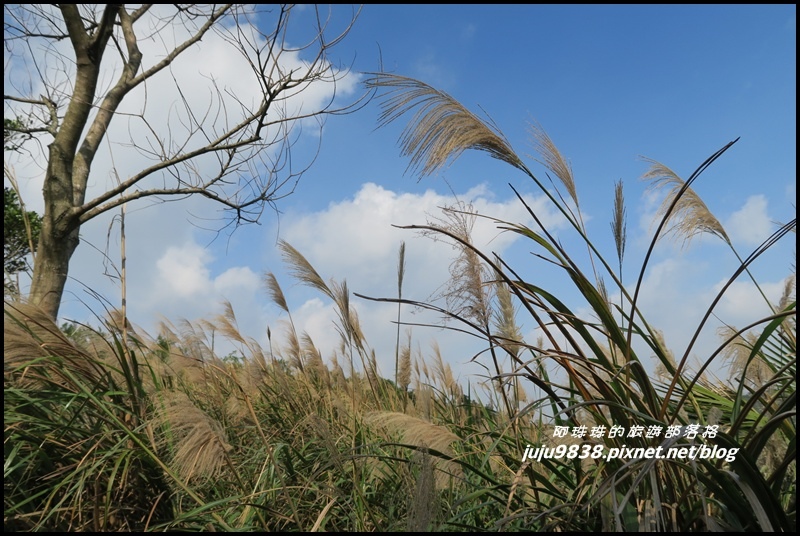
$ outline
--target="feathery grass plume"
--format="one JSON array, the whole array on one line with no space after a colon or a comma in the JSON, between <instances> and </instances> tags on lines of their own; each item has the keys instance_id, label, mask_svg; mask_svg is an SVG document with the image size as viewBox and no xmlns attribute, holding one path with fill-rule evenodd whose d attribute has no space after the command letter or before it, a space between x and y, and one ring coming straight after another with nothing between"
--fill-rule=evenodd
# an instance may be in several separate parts
<instances>
[{"instance_id":1,"label":"feathery grass plume","mask_svg":"<svg viewBox=\"0 0 800 536\"><path fill-rule=\"evenodd\" d=\"M172 452L171 466L185 482L197 478L209 479L218 475L226 461L227 453L234 448L227 441L224 427L199 408L182 392L164 392L162 399L158 405L152 422L163 429L158 441L160 445Z\"/></svg>"},{"instance_id":2,"label":"feathery grass plume","mask_svg":"<svg viewBox=\"0 0 800 536\"><path fill-rule=\"evenodd\" d=\"M185 339L182 334L189 333L187 328L178 333L172 330L175 326L162 322L160 326L161 336L170 343L166 360L169 367L175 374L189 384L196 384L204 381L205 373L203 364L208 360L210 352L204 342L198 340L195 332L191 332L189 340ZM198 347L202 347L202 352L198 351ZM192 326L187 321L187 325Z\"/></svg>"},{"instance_id":3,"label":"feathery grass plume","mask_svg":"<svg viewBox=\"0 0 800 536\"><path fill-rule=\"evenodd\" d=\"M778 303L778 307L777 311L784 311L794 303L796 309L796 274L792 274L785 279L784 288L780 299ZM784 337L788 337L792 344L796 347L796 314L785 319L782 324L782 332Z\"/></svg>"},{"instance_id":4,"label":"feathery grass plume","mask_svg":"<svg viewBox=\"0 0 800 536\"><path fill-rule=\"evenodd\" d=\"M212 347L208 344L209 338L202 325L193 323L186 319L182 319L178 333L181 344L182 351L189 357L202 362L210 361L214 359L213 351Z\"/></svg>"},{"instance_id":5,"label":"feathery grass plume","mask_svg":"<svg viewBox=\"0 0 800 536\"><path fill-rule=\"evenodd\" d=\"M659 362L656 367L656 374L662 379L667 381L672 379L677 369L677 363L673 353L666 344L663 333L662 331L653 327L654 341L662 350L662 355L666 357L667 363Z\"/></svg>"},{"instance_id":6,"label":"feathery grass plume","mask_svg":"<svg viewBox=\"0 0 800 536\"><path fill-rule=\"evenodd\" d=\"M231 340L247 345L247 341L242 335L239 329L237 320L231 303L227 300L223 300L223 312L215 317L214 322L215 329L223 336Z\"/></svg>"},{"instance_id":7,"label":"feathery grass plume","mask_svg":"<svg viewBox=\"0 0 800 536\"><path fill-rule=\"evenodd\" d=\"M379 380L379 377L376 354L374 349L370 349L369 359L367 360L366 375L371 385L375 386Z\"/></svg>"},{"instance_id":8,"label":"feathery grass plume","mask_svg":"<svg viewBox=\"0 0 800 536\"><path fill-rule=\"evenodd\" d=\"M321 355L310 336L306 331L301 336L301 342L305 358L304 361L306 374L310 374L313 378L323 382L326 386L330 387L330 381L327 368L324 363Z\"/></svg>"},{"instance_id":9,"label":"feathery grass plume","mask_svg":"<svg viewBox=\"0 0 800 536\"><path fill-rule=\"evenodd\" d=\"M287 323L285 333L287 346L286 350L287 354L287 361L290 366L294 367L299 371L304 372L304 365L301 348L297 335L293 325Z\"/></svg>"},{"instance_id":10,"label":"feathery grass plume","mask_svg":"<svg viewBox=\"0 0 800 536\"><path fill-rule=\"evenodd\" d=\"M283 292L275 276L271 271L264 276L266 287L273 302L286 312L290 312Z\"/></svg>"},{"instance_id":11,"label":"feathery grass plume","mask_svg":"<svg viewBox=\"0 0 800 536\"><path fill-rule=\"evenodd\" d=\"M338 354L344 359L347 360L345 364L349 365L349 374L350 378L355 378L356 374L355 363L354 364L352 353L348 351L346 340L342 337L340 337L338 350Z\"/></svg>"},{"instance_id":12,"label":"feathery grass plume","mask_svg":"<svg viewBox=\"0 0 800 536\"><path fill-rule=\"evenodd\" d=\"M656 214L656 220L666 217L667 223L671 225L664 234L664 236L672 235L677 239L683 238L683 246L686 247L695 236L704 233L715 235L731 245L730 240L721 224L693 189L685 186L685 182L668 167L656 161L645 158L651 165L650 169L642 176L642 180L651 182L648 189L656 191L667 190L667 194ZM674 208L667 214L674 201ZM680 194L680 198L675 203L675 198Z\"/></svg>"},{"instance_id":13,"label":"feathery grass plume","mask_svg":"<svg viewBox=\"0 0 800 536\"><path fill-rule=\"evenodd\" d=\"M519 405L528 401L528 397L527 393L524 388L522 382L519 381L519 377L515 375L513 379L514 393L514 398L519 408Z\"/></svg>"},{"instance_id":14,"label":"feathery grass plume","mask_svg":"<svg viewBox=\"0 0 800 536\"><path fill-rule=\"evenodd\" d=\"M407 525L407 530L412 533L421 532L427 532L431 530L431 524L435 516L436 493L435 484L434 465L431 455L422 450L418 455L419 472L415 484L415 488L411 496L412 502L408 512Z\"/></svg>"},{"instance_id":15,"label":"feathery grass plume","mask_svg":"<svg viewBox=\"0 0 800 536\"><path fill-rule=\"evenodd\" d=\"M495 127L489 126L449 95L417 80L387 73L374 73L364 82L370 89L386 89L383 99L379 125L383 127L416 108L414 115L405 128L400 141L402 155L410 157L409 170L423 176L433 174L460 156L465 150L472 149L486 152L493 157L520 169L524 169L522 162L510 147L509 143Z\"/></svg>"},{"instance_id":16,"label":"feathery grass plume","mask_svg":"<svg viewBox=\"0 0 800 536\"><path fill-rule=\"evenodd\" d=\"M260 392L260 388L268 375L268 366L264 354L260 353L261 354L246 356L243 365L237 372L237 381L243 390L243 395L253 398L257 398Z\"/></svg>"},{"instance_id":17,"label":"feathery grass plume","mask_svg":"<svg viewBox=\"0 0 800 536\"><path fill-rule=\"evenodd\" d=\"M228 396L224 403L224 413L230 421L225 423L230 427L231 423L241 423L246 422L252 426L252 419L250 419L250 413L246 403L240 394L233 391L227 395Z\"/></svg>"},{"instance_id":18,"label":"feathery grass plume","mask_svg":"<svg viewBox=\"0 0 800 536\"><path fill-rule=\"evenodd\" d=\"M609 295L608 290L603 277L598 277L597 286L598 291L606 303L610 304L610 299Z\"/></svg>"},{"instance_id":19,"label":"feathery grass plume","mask_svg":"<svg viewBox=\"0 0 800 536\"><path fill-rule=\"evenodd\" d=\"M396 341L395 380L396 384L400 385L399 377L400 359L400 331L401 311L402 289L405 271L405 242L401 241L398 258L397 275L398 303Z\"/></svg>"},{"instance_id":20,"label":"feathery grass plume","mask_svg":"<svg viewBox=\"0 0 800 536\"><path fill-rule=\"evenodd\" d=\"M334 354L331 360L332 361L331 368L332 378L335 386L340 387L344 387L346 384L346 377L343 369L338 361L337 355L334 351Z\"/></svg>"},{"instance_id":21,"label":"feathery grass plume","mask_svg":"<svg viewBox=\"0 0 800 536\"><path fill-rule=\"evenodd\" d=\"M338 283L334 281L331 285L332 287L332 292L331 296L337 307L337 314L340 320L340 332L347 345L353 345L360 351L364 350L366 341L360 323L357 312L350 304L350 297L347 282Z\"/></svg>"},{"instance_id":22,"label":"feathery grass plume","mask_svg":"<svg viewBox=\"0 0 800 536\"><path fill-rule=\"evenodd\" d=\"M460 395L461 391L460 387L453 377L452 370L449 364L445 363L442 357L438 342L434 340L431 344L434 357L434 373L442 389L447 390L454 398Z\"/></svg>"},{"instance_id":23,"label":"feathery grass plume","mask_svg":"<svg viewBox=\"0 0 800 536\"><path fill-rule=\"evenodd\" d=\"M778 311L783 311L788 307L790 303L796 301L796 274L791 274L785 279L783 291L778 304Z\"/></svg>"},{"instance_id":24,"label":"feathery grass plume","mask_svg":"<svg viewBox=\"0 0 800 536\"><path fill-rule=\"evenodd\" d=\"M472 204L457 200L454 204L443 208L444 217L431 217L428 223L431 227L442 230L458 238L458 240L450 244L458 253L449 268L450 280L446 285L434 298L444 298L449 311L455 315L473 321L482 327L488 327L491 319L491 288L488 284L489 276L488 270L472 247L472 231L478 214ZM424 230L420 233L435 240L441 240L441 234L435 230Z\"/></svg>"},{"instance_id":25,"label":"feathery grass plume","mask_svg":"<svg viewBox=\"0 0 800 536\"><path fill-rule=\"evenodd\" d=\"M416 382L420 381L421 378L420 359L414 359L413 362L413 367L414 381Z\"/></svg>"},{"instance_id":26,"label":"feathery grass plume","mask_svg":"<svg viewBox=\"0 0 800 536\"><path fill-rule=\"evenodd\" d=\"M399 365L397 377L397 384L403 391L407 391L409 385L411 380L411 354L410 339L408 344L403 346L400 352L399 361Z\"/></svg>"},{"instance_id":27,"label":"feathery grass plume","mask_svg":"<svg viewBox=\"0 0 800 536\"><path fill-rule=\"evenodd\" d=\"M431 419L433 415L434 403L434 391L429 385L421 382L417 382L414 391L415 395L414 402L415 412L424 418Z\"/></svg>"},{"instance_id":28,"label":"feathery grass plume","mask_svg":"<svg viewBox=\"0 0 800 536\"><path fill-rule=\"evenodd\" d=\"M534 122L529 124L529 131L531 135L533 148L540 155L541 159L536 159L554 174L561 182L564 186L577 207L579 204L572 168L568 161L562 155L552 140L542 127L537 123Z\"/></svg>"},{"instance_id":29,"label":"feathery grass plume","mask_svg":"<svg viewBox=\"0 0 800 536\"><path fill-rule=\"evenodd\" d=\"M348 325L352 331L353 340L355 341L359 348L364 348L366 343L366 338L362 329L359 316L355 307L350 307L348 310Z\"/></svg>"},{"instance_id":30,"label":"feathery grass plume","mask_svg":"<svg viewBox=\"0 0 800 536\"><path fill-rule=\"evenodd\" d=\"M753 333L745 335L739 335L724 347L720 355L730 363L730 379L735 382L743 381L748 382L750 387L757 389L763 386L774 375L769 366L761 357L760 353L750 360L752 349L756 343L757 335ZM717 331L719 337L723 340L727 340L735 335L737 331L733 326L722 326Z\"/></svg>"},{"instance_id":31,"label":"feathery grass plume","mask_svg":"<svg viewBox=\"0 0 800 536\"><path fill-rule=\"evenodd\" d=\"M516 316L511 293L507 285L503 282L498 280L495 286L495 294L497 298L498 307L494 316L498 335L502 340L501 346L515 357L519 355L523 338L519 327L516 322Z\"/></svg>"},{"instance_id":32,"label":"feathery grass plume","mask_svg":"<svg viewBox=\"0 0 800 536\"><path fill-rule=\"evenodd\" d=\"M121 309L110 309L106 311L106 317L104 323L107 329L113 332L122 333L123 329L127 330L129 337L135 340L141 340L139 333L141 330L134 327L125 317Z\"/></svg>"},{"instance_id":33,"label":"feathery grass plume","mask_svg":"<svg viewBox=\"0 0 800 536\"><path fill-rule=\"evenodd\" d=\"M626 244L627 234L627 215L624 200L623 183L621 179L615 183L614 207L611 227L618 257L620 274L620 281L622 274L622 267Z\"/></svg>"},{"instance_id":34,"label":"feathery grass plume","mask_svg":"<svg viewBox=\"0 0 800 536\"><path fill-rule=\"evenodd\" d=\"M427 363L424 359L421 359L422 367L422 372L427 379L431 379L432 377L430 373L428 368Z\"/></svg>"},{"instance_id":35,"label":"feathery grass plume","mask_svg":"<svg viewBox=\"0 0 800 536\"><path fill-rule=\"evenodd\" d=\"M80 373L82 378L92 381L98 381L103 375L103 371L97 362L103 360L97 355L90 354L87 349L80 348L63 333L48 315L35 305L19 301L4 301L4 369L8 371L42 357L53 357L64 359L69 365L70 371Z\"/></svg>"},{"instance_id":36,"label":"feathery grass plume","mask_svg":"<svg viewBox=\"0 0 800 536\"><path fill-rule=\"evenodd\" d=\"M322 292L333 300L335 300L334 294L318 273L304 256L286 241L280 240L279 245L284 261L289 267L291 275L300 282L318 290Z\"/></svg>"},{"instance_id":37,"label":"feathery grass plume","mask_svg":"<svg viewBox=\"0 0 800 536\"><path fill-rule=\"evenodd\" d=\"M419 447L426 447L442 453L452 458L456 457L452 445L460 440L459 437L443 426L436 425L421 418L398 412L377 411L367 413L364 420L365 424L386 430L389 434L399 436L403 443ZM454 462L438 459L434 463L436 468L444 472L437 474L436 482L441 489L445 484L450 476L460 475L460 466Z\"/></svg>"}]
</instances>

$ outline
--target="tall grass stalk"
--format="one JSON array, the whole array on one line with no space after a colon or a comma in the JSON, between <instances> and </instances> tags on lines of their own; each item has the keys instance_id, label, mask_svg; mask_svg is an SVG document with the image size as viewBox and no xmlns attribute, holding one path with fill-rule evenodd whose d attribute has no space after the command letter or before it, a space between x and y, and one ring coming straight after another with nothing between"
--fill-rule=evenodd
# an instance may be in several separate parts
<instances>
[{"instance_id":1,"label":"tall grass stalk","mask_svg":"<svg viewBox=\"0 0 800 536\"><path fill-rule=\"evenodd\" d=\"M512 186L537 227L495 219L499 229L518 233L540 252L536 257L563 270L591 310L592 319L579 315L557 295L522 278L504 259L479 252L467 237L440 226L407 226L452 238L508 286L520 306L544 335L544 345L514 341L527 355L509 353L516 363L514 373L529 380L545 394L519 413L537 416L538 422L570 429L621 426L627 431L638 428L718 425L716 437L609 435L578 440L579 445L606 449L668 447L695 445L739 450L735 459L667 459L544 460L524 466L512 463L514 498L525 497L514 511L512 497L507 498L505 522L526 522L540 530L791 530L795 523L796 484L790 479L795 469L795 384L796 348L794 333L782 335L797 315L794 301L779 312L770 303L773 313L739 331L703 360L700 371L688 371L688 357L720 300L743 272L751 275L751 264L797 227L795 219L785 224L744 260L734 251L740 264L709 305L677 363L656 329L648 323L638 305L645 275L658 240L669 231L688 238L700 233L711 233L731 244L724 230L690 186L736 142L729 143L702 163L685 183L663 165L654 162L644 179L674 185L659 213L659 218L631 296L622 281L622 262L625 246L625 210L621 183L616 184L613 224L618 269L616 273L589 237L581 216L570 165L541 130L533 137L544 164L565 186L569 199L551 191L523 163L494 124L484 122L446 94L414 79L381 73L367 79L367 86L385 92L380 125L411 116L400 140L403 155L410 156L411 168L425 175L437 171L469 149L482 151L515 167L535 183L589 248L592 280ZM761 359L772 364L770 377L761 387L748 390L744 375L730 389L709 384L702 373L747 329L761 330L756 343L750 344L748 362ZM457 308L400 300L440 312L461 323L460 329L486 339L487 351L509 343L507 335L481 323ZM650 376L641 350L649 351L668 376L664 383ZM621 296L619 305L609 303L606 277ZM557 367L546 375L532 366L544 359ZM765 445L771 444L779 462L767 464ZM531 494L519 494L524 486Z\"/></svg>"},{"instance_id":2,"label":"tall grass stalk","mask_svg":"<svg viewBox=\"0 0 800 536\"><path fill-rule=\"evenodd\" d=\"M399 377L400 371L400 351L401 309L402 305L399 300L402 300L402 290L406 267L405 262L405 242L401 241L398 257L397 276L397 291L398 295L397 314L397 331L395 351L395 382L399 387L400 383Z\"/></svg>"},{"instance_id":3,"label":"tall grass stalk","mask_svg":"<svg viewBox=\"0 0 800 536\"><path fill-rule=\"evenodd\" d=\"M690 370L689 355L731 285L797 227L793 219L740 262L704 312L688 347L674 353L658 329L647 321L638 303L644 275L659 238L686 219L686 232L713 232L679 210L693 183L731 144L714 154L668 197L632 292L623 283L622 262L626 246L625 209L621 182L615 186L611 263L591 239L577 202L578 184L565 157L541 130L538 157L555 177L548 187L526 166L496 126L479 118L451 97L411 78L374 75L367 84L388 91L381 124L414 114L400 142L413 170L432 173L473 148L511 165L538 186L588 249L590 266L578 261L517 191L512 189L534 225L491 218L500 230L517 234L534 251L533 259L558 268L583 298L579 307L533 281L503 257L479 249L471 240L471 221L480 216L466 203L455 204L440 219L405 227L447 240L459 256L442 302L410 300L403 286L406 258L401 244L396 298L370 298L398 308L393 372L378 369L393 358L377 354L359 320L357 305L345 280L324 280L302 253L284 241L279 246L291 275L332 303L337 349L323 350L295 320L275 275L264 275L265 291L285 317L266 329L268 347L241 333L233 305L223 302L221 314L209 319L164 321L156 337L127 322L125 310L97 315L98 328L74 323L60 328L33 306L7 299L4 309L4 523L6 530L231 531L350 531L451 530L608 531L796 530L796 299L792 274L770 315L724 332L718 346ZM473 357L487 375L464 385L455 381L444 349L435 344L424 350L400 339L401 306L420 307L448 319L447 328L483 341L485 349ZM521 459L528 448L648 449L690 446L739 450L734 458L678 459L545 457ZM571 437L573 429L659 427L718 426L716 436L610 435ZM730 381L711 380L706 372L726 360L733 363ZM523 338L521 324L538 334L535 342ZM554 426L566 427L568 437L553 437Z\"/></svg>"}]
</instances>

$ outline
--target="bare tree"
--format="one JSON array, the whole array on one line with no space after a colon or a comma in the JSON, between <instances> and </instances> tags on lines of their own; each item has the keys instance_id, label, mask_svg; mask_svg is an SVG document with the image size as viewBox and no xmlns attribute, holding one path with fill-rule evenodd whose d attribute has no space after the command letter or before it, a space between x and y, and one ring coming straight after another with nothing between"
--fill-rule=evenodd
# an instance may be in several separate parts
<instances>
[{"instance_id":1,"label":"bare tree","mask_svg":"<svg viewBox=\"0 0 800 536\"><path fill-rule=\"evenodd\" d=\"M292 192L309 163L299 166L290 159L290 149L299 137L298 130L310 124L320 128L326 116L354 111L366 95L341 105L336 89L350 72L331 63L327 53L348 34L359 13L354 9L344 24L331 36L331 15L315 7L265 6L214 5L53 5L5 5L4 30L6 86L4 97L5 116L17 118L17 132L40 147L46 162L43 191L44 210L29 299L55 318L58 313L71 258L78 244L81 225L127 202L145 198L161 203L199 194L224 206L227 226L258 221L265 209ZM210 40L225 40L228 55L186 66L186 57ZM214 70L244 60L250 79L238 82L238 90L219 82ZM134 169L92 169L101 148L111 153L112 162L136 162ZM180 78L179 70L188 68L205 74L207 83L201 88ZM108 135L112 121L126 123L124 144ZM167 86L173 88L174 102L164 103L152 96ZM114 177L95 194L93 187L103 176ZM312 28L295 26L295 22L311 23ZM206 103L196 104L201 95Z\"/></svg>"}]
</instances>

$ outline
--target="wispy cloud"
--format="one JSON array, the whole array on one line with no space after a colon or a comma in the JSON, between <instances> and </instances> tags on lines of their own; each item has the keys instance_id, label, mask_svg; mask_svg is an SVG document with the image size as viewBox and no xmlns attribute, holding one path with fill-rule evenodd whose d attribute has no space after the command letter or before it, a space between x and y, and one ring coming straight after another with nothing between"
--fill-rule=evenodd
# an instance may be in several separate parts
<instances>
[{"instance_id":1,"label":"wispy cloud","mask_svg":"<svg viewBox=\"0 0 800 536\"><path fill-rule=\"evenodd\" d=\"M756 246L768 237L775 227L767 212L768 203L765 196L760 194L748 197L742 208L732 214L725 223L725 227L730 235L734 244L739 243L745 246Z\"/></svg>"}]
</instances>

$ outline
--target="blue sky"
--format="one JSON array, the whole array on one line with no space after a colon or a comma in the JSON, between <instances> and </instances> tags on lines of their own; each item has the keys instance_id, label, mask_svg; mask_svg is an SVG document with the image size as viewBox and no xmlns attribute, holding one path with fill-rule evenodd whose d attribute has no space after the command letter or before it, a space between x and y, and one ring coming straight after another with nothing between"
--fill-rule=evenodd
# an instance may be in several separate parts
<instances>
[{"instance_id":1,"label":"blue sky","mask_svg":"<svg viewBox=\"0 0 800 536\"><path fill-rule=\"evenodd\" d=\"M796 216L796 6L609 6L365 5L349 36L331 51L331 60L353 68L339 94L345 101L361 92L362 73L382 69L421 80L446 92L473 111L488 114L535 173L544 178L544 168L530 158L529 123L538 121L571 164L589 235L610 260L616 259L610 229L614 181L624 181L628 215L626 283L632 284L652 232L650 224L658 202L638 179L649 168L640 155L662 162L685 179L710 155L735 138L741 139L695 183L695 189L725 227L739 253L746 256L781 223ZM283 316L263 291L262 274L276 273L296 318L327 358L338 343L330 304L317 293L298 286L287 275L275 242L284 238L300 250L326 279L346 280L352 291L374 296L394 296L398 247L405 240L408 260L405 296L424 301L446 281L451 248L391 225L422 224L457 195L487 215L524 222L525 216L507 183L523 192L579 258L585 250L556 218L534 185L516 170L481 153L469 153L434 177L409 175L397 144L403 121L378 130L379 98L354 114L329 118L322 132L320 154L293 194L279 203L280 215L267 209L260 224L218 236L199 227L215 225L216 207L198 200L148 207L128 207L128 295L131 320L154 334L159 318L196 320L219 313L221 298L230 299L244 333L265 344L266 325L279 334ZM675 353L680 356L715 290L735 270L735 258L722 242L702 236L687 247L661 242L646 274L642 305ZM61 315L82 320L101 307L84 289L87 285L118 305L119 284L103 274L102 258L91 245L118 260L118 239L107 240L110 217L92 222L82 229L83 244L76 253ZM475 232L489 251L498 251L531 280L552 285L554 293L575 299L566 282L530 255L531 246L482 224ZM396 308L354 299L367 335L386 374L393 369ZM422 355L429 355L431 339L436 339L446 360L465 382L481 371L468 362L477 349L465 336L414 327L412 338ZM794 242L787 239L754 267L766 293L776 301L795 260ZM766 310L756 291L743 280L718 307L720 319L740 326ZM235 84L237 73L210 39L201 62L188 66ZM28 206L40 207L41 175L30 163L15 161ZM319 141L314 134L303 134L294 149L300 162ZM693 353L698 359L714 347L714 329L708 329ZM349 6L335 7L331 26L341 25L350 15ZM521 317L526 337L536 335ZM297 12L298 25L311 12ZM6 56L6 80L12 71Z\"/></svg>"}]
</instances>

